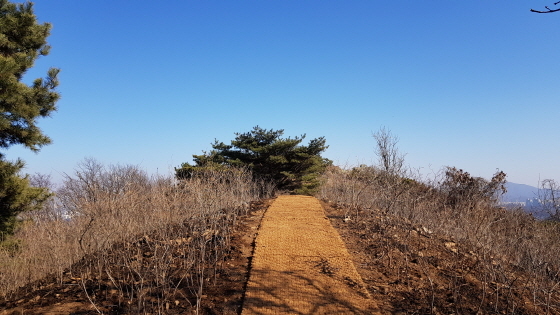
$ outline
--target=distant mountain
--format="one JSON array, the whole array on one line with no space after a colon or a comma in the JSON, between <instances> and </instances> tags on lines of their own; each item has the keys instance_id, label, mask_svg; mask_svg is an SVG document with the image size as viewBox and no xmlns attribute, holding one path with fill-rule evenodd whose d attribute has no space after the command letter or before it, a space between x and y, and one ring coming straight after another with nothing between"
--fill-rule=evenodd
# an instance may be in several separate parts
<instances>
[{"instance_id":1,"label":"distant mountain","mask_svg":"<svg viewBox=\"0 0 560 315\"><path fill-rule=\"evenodd\" d=\"M502 205L508 208L514 209L519 207L523 208L526 212L531 213L536 219L545 219L549 217L549 214L543 211L543 206L539 198L539 188L522 184L510 183L506 183L507 193L502 198Z\"/></svg>"},{"instance_id":2,"label":"distant mountain","mask_svg":"<svg viewBox=\"0 0 560 315\"><path fill-rule=\"evenodd\" d=\"M506 183L507 193L503 197L503 202L525 202L529 199L533 199L538 197L539 188L523 184L519 184L508 182Z\"/></svg>"}]
</instances>

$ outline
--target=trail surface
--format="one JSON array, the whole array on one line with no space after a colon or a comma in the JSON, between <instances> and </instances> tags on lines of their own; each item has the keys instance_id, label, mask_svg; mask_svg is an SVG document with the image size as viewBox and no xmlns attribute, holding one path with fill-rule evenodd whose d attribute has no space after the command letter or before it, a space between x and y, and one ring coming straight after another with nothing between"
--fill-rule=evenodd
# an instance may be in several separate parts
<instances>
[{"instance_id":1,"label":"trail surface","mask_svg":"<svg viewBox=\"0 0 560 315\"><path fill-rule=\"evenodd\" d=\"M313 197L303 196L280 196L271 205L264 216L256 241L249 281L247 287L242 315L271 314L377 314L377 309L354 266L345 245L326 217L319 201Z\"/></svg>"}]
</instances>

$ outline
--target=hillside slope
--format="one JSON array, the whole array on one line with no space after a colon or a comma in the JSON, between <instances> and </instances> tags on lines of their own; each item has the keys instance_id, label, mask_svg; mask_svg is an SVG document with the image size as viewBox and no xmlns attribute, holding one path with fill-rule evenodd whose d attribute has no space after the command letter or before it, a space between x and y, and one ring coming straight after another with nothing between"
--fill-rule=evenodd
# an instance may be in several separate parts
<instances>
[{"instance_id":1,"label":"hillside slope","mask_svg":"<svg viewBox=\"0 0 560 315\"><path fill-rule=\"evenodd\" d=\"M401 218L380 213L346 220L346 210L323 202L326 214L343 239L366 286L382 314L560 314L552 301L534 299L531 290L531 279L506 261L475 249L471 247L440 236L421 226L414 226ZM0 314L100 314L134 314L132 306L111 287L111 282L128 281L112 274L112 279L84 280L68 275L61 284L50 278L21 289L8 299L0 300ZM261 218L270 201L252 207L250 213L239 220L231 237L230 253L217 271L217 281L211 281L201 300L200 314L240 314L252 251L252 247ZM161 307L165 314L195 314L195 291L183 290L173 301L169 301Z\"/></svg>"},{"instance_id":2,"label":"hillside slope","mask_svg":"<svg viewBox=\"0 0 560 315\"><path fill-rule=\"evenodd\" d=\"M558 310L552 307L552 302L535 300L530 289L531 278L506 261L483 252L472 247L438 235L423 226L414 226L402 218L381 213L360 217L356 220L345 220L346 209L323 203L328 216L343 238L367 287L383 314L558 314Z\"/></svg>"},{"instance_id":3,"label":"hillside slope","mask_svg":"<svg viewBox=\"0 0 560 315\"><path fill-rule=\"evenodd\" d=\"M538 196L539 188L523 184L519 184L508 182L506 185L507 192L504 194L503 199L504 202L524 202L528 199L537 198Z\"/></svg>"}]
</instances>

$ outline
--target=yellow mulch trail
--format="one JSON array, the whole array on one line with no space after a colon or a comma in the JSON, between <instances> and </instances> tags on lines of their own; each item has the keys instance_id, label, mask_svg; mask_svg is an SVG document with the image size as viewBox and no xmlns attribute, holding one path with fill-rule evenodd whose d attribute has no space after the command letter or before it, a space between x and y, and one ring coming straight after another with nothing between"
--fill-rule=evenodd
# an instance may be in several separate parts
<instances>
[{"instance_id":1,"label":"yellow mulch trail","mask_svg":"<svg viewBox=\"0 0 560 315\"><path fill-rule=\"evenodd\" d=\"M327 219L320 203L316 198L305 196L279 196L268 209L264 217L257 237L242 315L267 314L377 314L377 309L354 266L350 256L340 236Z\"/></svg>"}]
</instances>

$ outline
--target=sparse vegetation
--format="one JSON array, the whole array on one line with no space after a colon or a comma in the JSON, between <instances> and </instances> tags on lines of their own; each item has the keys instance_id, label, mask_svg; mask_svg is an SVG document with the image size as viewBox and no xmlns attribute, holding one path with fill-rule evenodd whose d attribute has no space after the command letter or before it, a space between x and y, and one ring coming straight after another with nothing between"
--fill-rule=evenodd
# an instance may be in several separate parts
<instances>
[{"instance_id":1,"label":"sparse vegetation","mask_svg":"<svg viewBox=\"0 0 560 315\"><path fill-rule=\"evenodd\" d=\"M214 163L221 156L216 153L199 155L200 164L177 169L177 178L151 177L135 166L105 166L91 159L85 160L41 207L19 216L23 223L0 248L0 306L11 308L24 304L38 306L48 295L60 289L80 297L93 313L136 314L160 313L164 314L193 313L210 314L219 309L223 313L239 313L241 294L232 302L210 294L222 285L234 268L231 258L237 250L233 237L240 221L253 201L273 195L278 183L253 174L254 167L240 167L248 163ZM422 178L404 167L404 156L398 152L395 137L383 129L375 135L379 164L345 169L329 165L318 179L317 196L325 201L327 212L355 254L356 264L366 284L382 310L392 314L401 311L419 314L455 313L460 314L560 314L560 226L555 220L539 221L521 210L507 210L500 207L499 200L505 189L506 173L498 171L488 180L473 176L459 168L447 167L432 179ZM49 186L47 178L29 178L40 186ZM235 262L246 276L248 263ZM555 182L547 181L549 192L556 194ZM274 139L281 134L260 130ZM244 275L236 277L237 282L247 281ZM557 213L553 206L549 211L552 216Z\"/></svg>"},{"instance_id":2,"label":"sparse vegetation","mask_svg":"<svg viewBox=\"0 0 560 315\"><path fill-rule=\"evenodd\" d=\"M93 160L85 160L73 176L67 176L57 194L56 203L51 203L50 215L45 215L45 211L29 214L31 221L17 232L16 236L20 243L18 250L0 249L0 296L9 297L17 289L51 274L60 283L74 278L74 284L82 288L93 306L101 312L138 313L169 311L170 307L180 311L199 310L207 286L215 280L229 250L230 237L238 216L246 212L251 201L256 200L259 190L248 171L239 168L235 173L204 169L204 173L179 182L171 178L150 177L134 166L104 166ZM70 218L65 220L61 213Z\"/></svg>"},{"instance_id":3,"label":"sparse vegetation","mask_svg":"<svg viewBox=\"0 0 560 315\"><path fill-rule=\"evenodd\" d=\"M24 76L38 58L49 54L48 36L52 25L38 23L31 2L16 4L6 0L0 1L0 164L0 312L8 314L24 313L36 307L55 307L62 296L77 303L75 314L239 314L251 252L239 252L237 230L254 237L259 218L253 218L254 226L242 227L255 201L273 196L278 192L314 195L323 200L334 225L343 233L371 294L384 312L398 314L560 314L560 185L553 180L542 181L540 202L551 219L540 222L520 209L504 210L498 202L505 189L506 173L499 171L487 180L450 166L429 180L417 175L405 167L404 156L397 148L398 139L385 127L373 134L378 163L345 169L335 166L321 155L328 147L322 136L304 145L305 135L285 139L283 130L267 130L257 126L245 133L237 133L229 145L215 140L210 151L194 156L194 165L183 163L172 177L150 176L134 165L105 165L88 158L54 190L47 177L23 175L24 161L8 161L4 151L17 144L35 152L51 141L37 125L37 120L52 115L60 96L57 90L59 69L52 68L28 85L24 83ZM232 277L234 268L241 270L236 276L235 302L227 300L234 295L210 296L215 292L226 293L215 289ZM337 270L322 257L314 266L324 275L333 276ZM538 13L560 12L559 2L553 2L553 7L530 11Z\"/></svg>"},{"instance_id":4,"label":"sparse vegetation","mask_svg":"<svg viewBox=\"0 0 560 315\"><path fill-rule=\"evenodd\" d=\"M446 262L438 262L446 264L445 275L456 280L451 282L441 280L442 275L437 274L441 281L440 285L448 285L447 289L435 288L436 275L425 274L420 282L426 290L431 290L432 298L429 294L422 297L432 301L421 313L455 312L459 314L484 313L494 312L508 314L560 314L559 276L560 272L560 232L558 224L538 221L521 210L507 211L499 206L499 196L505 192L504 186L506 174L499 170L490 180L474 177L465 171L450 167L446 168L440 177L430 180L413 179L411 175L404 172L388 177L387 167L367 166L357 167L347 170L331 166L325 174L319 197L327 201L336 208L351 209L344 212L345 220L355 236L368 244L378 244L383 240L398 247L399 256L394 254L395 248L371 245L382 252L368 252L379 257L389 257L392 267L412 271L411 261L426 267L430 257L425 257L414 251L415 246L409 238L412 231L428 236L440 235L455 255ZM466 293L475 287L476 299L461 295ZM447 303L435 302L434 296L441 298L448 294ZM477 308L469 309L475 300L480 304ZM408 285L409 294L413 294L413 288ZM467 275L472 280L468 284Z\"/></svg>"},{"instance_id":5,"label":"sparse vegetation","mask_svg":"<svg viewBox=\"0 0 560 315\"><path fill-rule=\"evenodd\" d=\"M546 214L550 220L560 221L560 186L555 180L551 179L545 179L540 183L538 200L540 205L539 211Z\"/></svg>"}]
</instances>

